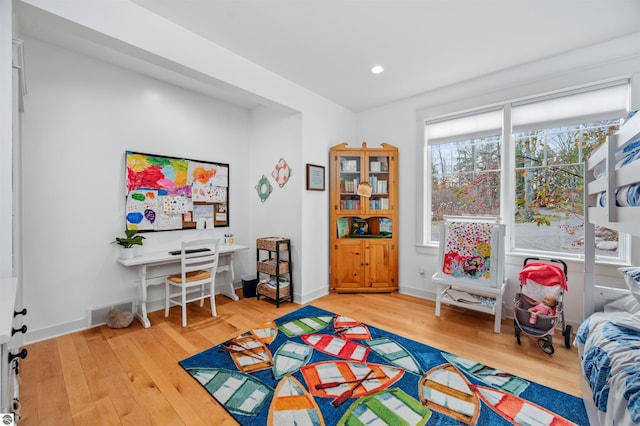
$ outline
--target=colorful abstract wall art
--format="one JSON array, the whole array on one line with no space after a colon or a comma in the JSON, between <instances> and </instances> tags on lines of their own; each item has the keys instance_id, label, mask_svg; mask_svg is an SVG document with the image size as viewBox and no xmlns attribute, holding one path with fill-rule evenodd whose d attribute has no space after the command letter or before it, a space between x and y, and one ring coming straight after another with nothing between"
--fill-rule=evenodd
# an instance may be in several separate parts
<instances>
[{"instance_id":1,"label":"colorful abstract wall art","mask_svg":"<svg viewBox=\"0 0 640 426\"><path fill-rule=\"evenodd\" d=\"M489 223L475 222L445 222L445 234L442 272L453 277L478 280L482 279L491 280L491 265L492 239L494 235L494 225Z\"/></svg>"},{"instance_id":2,"label":"colorful abstract wall art","mask_svg":"<svg viewBox=\"0 0 640 426\"><path fill-rule=\"evenodd\" d=\"M197 228L204 223L216 226L229 226L228 208L229 180L229 165L225 163L210 162L170 157L127 151L125 156L126 182L126 205L125 210L126 228L142 231L161 231Z\"/></svg>"}]
</instances>

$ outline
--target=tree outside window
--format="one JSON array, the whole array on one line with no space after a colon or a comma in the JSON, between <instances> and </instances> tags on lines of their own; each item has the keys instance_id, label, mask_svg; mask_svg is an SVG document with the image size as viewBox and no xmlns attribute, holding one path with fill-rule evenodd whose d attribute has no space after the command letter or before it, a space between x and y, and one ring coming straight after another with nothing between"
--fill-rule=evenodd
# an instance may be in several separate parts
<instances>
[{"instance_id":1,"label":"tree outside window","mask_svg":"<svg viewBox=\"0 0 640 426\"><path fill-rule=\"evenodd\" d=\"M431 199L432 215L432 240L438 240L439 223L443 220L445 215L485 215L498 216L500 211L501 153L501 135L481 138L464 140L434 145L431 148L431 181L432 195Z\"/></svg>"},{"instance_id":2,"label":"tree outside window","mask_svg":"<svg viewBox=\"0 0 640 426\"><path fill-rule=\"evenodd\" d=\"M606 120L583 124L522 132L514 134L516 166L515 171L515 195L516 205L514 223L515 249L537 250L568 254L582 254L584 241L584 160L605 141L607 136L615 132L619 127L619 121ZM598 244L597 254L603 256L618 256L618 233L604 228L598 228L596 232L598 240L606 244Z\"/></svg>"},{"instance_id":3,"label":"tree outside window","mask_svg":"<svg viewBox=\"0 0 640 426\"><path fill-rule=\"evenodd\" d=\"M501 217L507 227L509 237L507 250L537 254L546 257L579 257L584 254L585 217L584 212L585 160L613 134L618 130L629 104L629 80L617 80L550 94L544 94L445 117L436 117L425 121L425 143L428 165L425 169L425 203L419 203L419 209L426 209L424 241L438 241L439 225L445 215L477 215ZM605 228L596 227L596 255L604 260L620 261L628 255L627 238Z\"/></svg>"}]
</instances>

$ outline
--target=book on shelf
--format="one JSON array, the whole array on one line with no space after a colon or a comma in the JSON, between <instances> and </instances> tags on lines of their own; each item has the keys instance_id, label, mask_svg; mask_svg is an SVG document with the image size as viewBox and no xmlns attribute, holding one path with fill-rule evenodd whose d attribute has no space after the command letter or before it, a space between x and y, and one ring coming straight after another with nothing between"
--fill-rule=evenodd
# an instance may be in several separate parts
<instances>
[{"instance_id":1,"label":"book on shelf","mask_svg":"<svg viewBox=\"0 0 640 426\"><path fill-rule=\"evenodd\" d=\"M289 280L285 277L279 277L279 280L276 280L276 277L272 277L263 280L260 282L274 289L277 287L277 283L279 282L280 284L280 288L285 287L289 284Z\"/></svg>"},{"instance_id":2,"label":"book on shelf","mask_svg":"<svg viewBox=\"0 0 640 426\"><path fill-rule=\"evenodd\" d=\"M481 295L473 294L463 291L451 288L446 291L445 297L457 302L466 304L475 305L480 305L491 308L495 305L495 298L490 297Z\"/></svg>"},{"instance_id":3,"label":"book on shelf","mask_svg":"<svg viewBox=\"0 0 640 426\"><path fill-rule=\"evenodd\" d=\"M379 225L380 233L386 233L391 234L392 232L392 219L388 218L380 218L379 221Z\"/></svg>"},{"instance_id":4,"label":"book on shelf","mask_svg":"<svg viewBox=\"0 0 640 426\"><path fill-rule=\"evenodd\" d=\"M349 234L349 222L348 218L342 217L337 219L337 233L338 238L342 238L348 236Z\"/></svg>"},{"instance_id":5,"label":"book on shelf","mask_svg":"<svg viewBox=\"0 0 640 426\"><path fill-rule=\"evenodd\" d=\"M357 160L353 160L345 159L346 160L342 160L341 167L341 171L344 172L348 172L350 173L357 172L358 166L358 162Z\"/></svg>"},{"instance_id":6,"label":"book on shelf","mask_svg":"<svg viewBox=\"0 0 640 426\"><path fill-rule=\"evenodd\" d=\"M452 289L448 289L446 292L447 296L448 296L455 301L460 302L474 304L479 304L480 302L473 297L470 293L458 290Z\"/></svg>"}]
</instances>

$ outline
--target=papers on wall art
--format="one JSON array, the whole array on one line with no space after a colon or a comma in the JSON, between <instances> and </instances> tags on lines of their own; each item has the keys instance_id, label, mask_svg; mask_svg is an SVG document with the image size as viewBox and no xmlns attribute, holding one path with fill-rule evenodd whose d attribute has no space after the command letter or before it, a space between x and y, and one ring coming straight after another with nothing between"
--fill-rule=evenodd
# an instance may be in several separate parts
<instances>
[{"instance_id":1,"label":"papers on wall art","mask_svg":"<svg viewBox=\"0 0 640 426\"><path fill-rule=\"evenodd\" d=\"M209 186L201 186L198 188L193 190L193 200L198 202L202 202L219 203L224 202L227 198L227 187Z\"/></svg>"},{"instance_id":2,"label":"papers on wall art","mask_svg":"<svg viewBox=\"0 0 640 426\"><path fill-rule=\"evenodd\" d=\"M157 219L158 201L158 192L155 190L136 190L129 193L126 200L126 220L128 225L131 224L135 226L140 230L153 230Z\"/></svg>"},{"instance_id":3,"label":"papers on wall art","mask_svg":"<svg viewBox=\"0 0 640 426\"><path fill-rule=\"evenodd\" d=\"M188 171L189 183L191 184L193 201L200 202L224 202L227 198L228 176L228 167L212 164L193 162L189 163Z\"/></svg>"},{"instance_id":4,"label":"papers on wall art","mask_svg":"<svg viewBox=\"0 0 640 426\"><path fill-rule=\"evenodd\" d=\"M172 214L181 214L186 213L189 209L189 201L186 197L178 196L166 196L162 197L163 201L163 213L167 215Z\"/></svg>"},{"instance_id":5,"label":"papers on wall art","mask_svg":"<svg viewBox=\"0 0 640 426\"><path fill-rule=\"evenodd\" d=\"M219 204L215 206L215 222L226 222L227 220L227 208L226 204Z\"/></svg>"},{"instance_id":6,"label":"papers on wall art","mask_svg":"<svg viewBox=\"0 0 640 426\"><path fill-rule=\"evenodd\" d=\"M134 230L152 230L157 231L194 228L199 226L198 218L204 218L205 229L215 226L228 226L229 165L224 163L197 161L181 158L168 157L126 151L126 228ZM194 211L194 204L205 206L197 208L198 212Z\"/></svg>"},{"instance_id":7,"label":"papers on wall art","mask_svg":"<svg viewBox=\"0 0 640 426\"><path fill-rule=\"evenodd\" d=\"M214 229L214 206L209 204L204 205L200 204L193 205L193 216L196 221L196 229Z\"/></svg>"},{"instance_id":8,"label":"papers on wall art","mask_svg":"<svg viewBox=\"0 0 640 426\"><path fill-rule=\"evenodd\" d=\"M157 215L155 224L154 225L154 230L158 231L175 230L182 229L182 215L177 214L164 214L161 210Z\"/></svg>"},{"instance_id":9,"label":"papers on wall art","mask_svg":"<svg viewBox=\"0 0 640 426\"><path fill-rule=\"evenodd\" d=\"M204 219L205 220L210 218L213 219L214 205L209 205L195 204L193 207L193 216L194 220Z\"/></svg>"}]
</instances>

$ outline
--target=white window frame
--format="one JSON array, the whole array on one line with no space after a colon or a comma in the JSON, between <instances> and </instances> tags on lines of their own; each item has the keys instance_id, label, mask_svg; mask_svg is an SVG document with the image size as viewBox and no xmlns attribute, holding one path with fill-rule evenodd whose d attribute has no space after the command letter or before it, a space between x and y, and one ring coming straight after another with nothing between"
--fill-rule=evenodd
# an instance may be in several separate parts
<instances>
[{"instance_id":1,"label":"white window frame","mask_svg":"<svg viewBox=\"0 0 640 426\"><path fill-rule=\"evenodd\" d=\"M515 249L515 235L513 231L515 208L515 194L513 190L515 183L515 174L514 135L512 122L513 118L512 109L524 105L531 105L535 107L536 102L558 99L569 96L580 99L580 95L595 90L617 86L626 85L627 94L631 89L630 79L616 79L609 81L551 93L508 101L454 114L450 114L432 118L419 118L418 136L422 144L418 144L418 153L417 157L419 174L418 190L418 199L423 201L418 203L417 239L417 246L437 246L438 241L430 241L431 233L431 145L427 139L427 124L440 122L474 115L501 108L503 116L501 175L500 202L500 217L504 218L506 226L507 252L524 255L551 256L567 259L584 259L584 254L577 255L559 252L547 252L519 249ZM630 262L631 240L629 234L619 233L618 257L596 257L599 262L612 264L624 264ZM540 121L540 124L548 128L560 124L556 120ZM579 115L577 120L585 120L594 119L593 115ZM461 132L457 138L469 136L469 132ZM626 112L629 110L629 102L630 96L627 96ZM482 136L481 132L471 134ZM621 110L619 116L624 115ZM564 124L568 120L561 120Z\"/></svg>"},{"instance_id":2,"label":"white window frame","mask_svg":"<svg viewBox=\"0 0 640 426\"><path fill-rule=\"evenodd\" d=\"M496 130L504 127L504 119L503 106L492 106L482 109L469 111L465 113L439 118L435 120L428 120L422 128L427 128L427 124L438 126L442 123L447 123L437 130L434 138L437 142L429 142L429 135L424 132L424 147L423 154L424 158L423 183L430 193L427 197L423 195L425 212L427 212L424 219L423 228L426 232L423 237L423 241L432 246L434 242L426 239L432 234L432 226L431 213L432 209L431 184L431 174L432 164L431 157L432 151L431 146L462 140L468 137L483 137L495 135ZM455 133L446 127L452 122L461 123L465 130ZM500 197L500 215L502 216L502 206L504 202L504 193L503 172L499 175L501 180ZM505 169L504 146L501 153L501 170ZM505 144L504 129L501 135L501 145Z\"/></svg>"}]
</instances>

